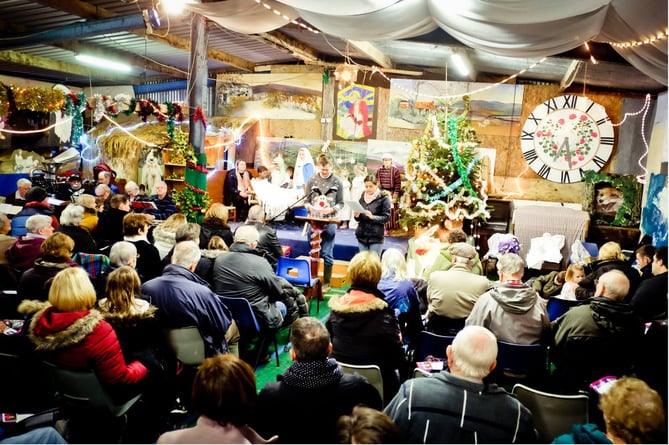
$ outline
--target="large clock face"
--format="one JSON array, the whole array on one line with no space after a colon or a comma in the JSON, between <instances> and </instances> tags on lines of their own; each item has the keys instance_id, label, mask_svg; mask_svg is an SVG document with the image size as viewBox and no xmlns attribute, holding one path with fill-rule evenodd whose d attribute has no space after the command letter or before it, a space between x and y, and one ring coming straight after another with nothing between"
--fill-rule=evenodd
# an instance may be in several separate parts
<instances>
[{"instance_id":1,"label":"large clock face","mask_svg":"<svg viewBox=\"0 0 669 445\"><path fill-rule=\"evenodd\" d=\"M521 148L524 157L530 167L538 174L544 178L554 182L569 183L582 181L584 171L589 170L599 171L608 160L612 152L614 141L613 127L604 107L583 96L565 95L553 98L536 107L528 117L522 129Z\"/></svg>"}]
</instances>

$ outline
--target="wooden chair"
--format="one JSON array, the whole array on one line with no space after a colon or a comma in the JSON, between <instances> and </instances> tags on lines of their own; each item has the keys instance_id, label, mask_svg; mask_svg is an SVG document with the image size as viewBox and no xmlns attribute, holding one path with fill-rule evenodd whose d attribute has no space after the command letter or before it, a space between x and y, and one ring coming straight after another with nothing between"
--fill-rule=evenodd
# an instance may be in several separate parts
<instances>
[{"instance_id":1,"label":"wooden chair","mask_svg":"<svg viewBox=\"0 0 669 445\"><path fill-rule=\"evenodd\" d=\"M533 416L534 425L537 431L539 443L550 443L557 437L563 434L570 433L573 424L584 424L589 422L589 398L587 394L564 395L548 393L518 383L513 386L512 392L524 406L530 410Z\"/></svg>"}]
</instances>

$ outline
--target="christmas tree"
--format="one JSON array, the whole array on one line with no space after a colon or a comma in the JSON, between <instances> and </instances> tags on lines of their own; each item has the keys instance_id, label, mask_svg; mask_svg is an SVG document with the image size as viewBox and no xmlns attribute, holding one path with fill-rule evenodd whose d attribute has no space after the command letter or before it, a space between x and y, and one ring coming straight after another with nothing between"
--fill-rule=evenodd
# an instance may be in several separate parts
<instances>
[{"instance_id":1,"label":"christmas tree","mask_svg":"<svg viewBox=\"0 0 669 445\"><path fill-rule=\"evenodd\" d=\"M175 163L185 163L186 165L184 188L180 191L174 190L172 194L174 200L180 210L187 218L188 222L193 222L200 223L203 218L205 211L210 203L210 198L207 190L207 183L206 154L202 153L195 153L192 145L188 143L188 134L175 127L171 145L170 162Z\"/></svg>"},{"instance_id":2,"label":"christmas tree","mask_svg":"<svg viewBox=\"0 0 669 445\"><path fill-rule=\"evenodd\" d=\"M421 226L443 225L444 220L472 219L477 217L486 218L490 216L486 208L487 196L484 191L480 175L480 164L475 152L480 143L468 119L469 109L469 98L464 96L465 109L462 113L450 112L446 106L428 118L426 129L422 137L413 140L407 168L408 184L404 191L400 209L400 225L406 230Z\"/></svg>"}]
</instances>

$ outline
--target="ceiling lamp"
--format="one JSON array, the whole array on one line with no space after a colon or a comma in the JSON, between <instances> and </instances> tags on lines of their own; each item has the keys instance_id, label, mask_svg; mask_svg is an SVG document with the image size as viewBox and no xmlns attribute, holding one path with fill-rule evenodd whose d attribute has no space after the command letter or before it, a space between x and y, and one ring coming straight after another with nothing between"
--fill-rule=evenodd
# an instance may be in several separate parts
<instances>
[{"instance_id":1,"label":"ceiling lamp","mask_svg":"<svg viewBox=\"0 0 669 445\"><path fill-rule=\"evenodd\" d=\"M337 66L334 73L340 89L356 82L358 74L358 67L352 64L344 63Z\"/></svg>"},{"instance_id":2,"label":"ceiling lamp","mask_svg":"<svg viewBox=\"0 0 669 445\"><path fill-rule=\"evenodd\" d=\"M108 59L84 54L76 54L75 59L85 64L99 68L106 69L123 72L131 72L131 66L127 64L122 63L113 61Z\"/></svg>"}]
</instances>

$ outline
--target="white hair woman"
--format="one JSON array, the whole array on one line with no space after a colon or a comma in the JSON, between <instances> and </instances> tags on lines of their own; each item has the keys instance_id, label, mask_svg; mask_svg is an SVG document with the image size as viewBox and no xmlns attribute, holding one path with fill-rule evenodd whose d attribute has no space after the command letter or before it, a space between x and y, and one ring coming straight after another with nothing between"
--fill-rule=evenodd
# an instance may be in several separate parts
<instances>
[{"instance_id":1,"label":"white hair woman","mask_svg":"<svg viewBox=\"0 0 669 445\"><path fill-rule=\"evenodd\" d=\"M83 206L78 204L69 204L63 211L60 218L60 224L56 231L70 236L75 241L74 253L97 253L97 246L90 232L81 226L82 222L84 218L85 210Z\"/></svg>"}]
</instances>

